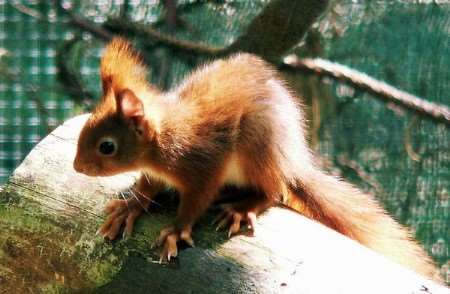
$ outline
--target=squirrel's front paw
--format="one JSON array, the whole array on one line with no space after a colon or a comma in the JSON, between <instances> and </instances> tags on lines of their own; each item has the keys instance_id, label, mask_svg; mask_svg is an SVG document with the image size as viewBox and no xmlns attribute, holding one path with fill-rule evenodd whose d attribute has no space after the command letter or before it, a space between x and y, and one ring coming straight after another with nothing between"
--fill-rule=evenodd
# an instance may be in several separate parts
<instances>
[{"instance_id":1,"label":"squirrel's front paw","mask_svg":"<svg viewBox=\"0 0 450 294\"><path fill-rule=\"evenodd\" d=\"M166 228L161 231L159 236L152 246L154 248L163 246L159 261L160 263L164 262L168 262L172 257L176 257L178 253L177 242L182 240L192 247L194 247L194 242L191 236L192 228L191 226L187 226L182 229L177 229L173 226Z\"/></svg>"},{"instance_id":2,"label":"squirrel's front paw","mask_svg":"<svg viewBox=\"0 0 450 294\"><path fill-rule=\"evenodd\" d=\"M96 233L110 240L114 240L117 236L122 226L125 225L123 233L123 237L125 238L131 235L134 225L135 221L145 209L142 205L138 205L132 199L128 199L124 200L115 199L108 202L104 210L108 213L108 218L99 229Z\"/></svg>"}]
</instances>

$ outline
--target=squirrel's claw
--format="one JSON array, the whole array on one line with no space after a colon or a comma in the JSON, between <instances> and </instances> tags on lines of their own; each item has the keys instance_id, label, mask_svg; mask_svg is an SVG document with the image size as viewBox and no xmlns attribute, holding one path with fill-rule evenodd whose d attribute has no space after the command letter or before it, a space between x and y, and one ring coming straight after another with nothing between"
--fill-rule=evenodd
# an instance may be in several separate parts
<instances>
[{"instance_id":1,"label":"squirrel's claw","mask_svg":"<svg viewBox=\"0 0 450 294\"><path fill-rule=\"evenodd\" d=\"M232 216L231 214L227 213L219 215L221 216L221 220L217 221L216 231L222 230L224 228L228 225L231 220Z\"/></svg>"},{"instance_id":2,"label":"squirrel's claw","mask_svg":"<svg viewBox=\"0 0 450 294\"><path fill-rule=\"evenodd\" d=\"M228 234L227 232L228 237L238 234L241 230L241 222L246 222L247 224L248 233L253 236L255 233L257 224L256 223L256 214L253 212L248 212L240 213L242 212L237 212L230 208L228 208L217 217L214 222L218 224L216 228L216 231L220 230L228 226Z\"/></svg>"},{"instance_id":3,"label":"squirrel's claw","mask_svg":"<svg viewBox=\"0 0 450 294\"><path fill-rule=\"evenodd\" d=\"M178 253L177 242L181 240L185 241L189 246L194 247L194 242L191 236L191 227L187 227L182 230L178 230L173 227L169 227L162 230L159 236L152 245L152 249L163 246L160 257L159 263L165 262L169 262L173 258L177 257Z\"/></svg>"},{"instance_id":4,"label":"squirrel's claw","mask_svg":"<svg viewBox=\"0 0 450 294\"><path fill-rule=\"evenodd\" d=\"M235 213L232 215L233 221L229 228L228 233L228 237L230 237L235 234L239 232L240 228L240 224L242 219L242 214L239 213Z\"/></svg>"}]
</instances>

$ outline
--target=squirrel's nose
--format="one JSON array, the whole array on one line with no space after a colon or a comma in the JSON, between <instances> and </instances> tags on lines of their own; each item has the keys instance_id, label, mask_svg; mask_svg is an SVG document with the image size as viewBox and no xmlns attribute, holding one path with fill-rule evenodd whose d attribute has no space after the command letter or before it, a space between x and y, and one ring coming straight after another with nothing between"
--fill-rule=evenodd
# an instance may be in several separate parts
<instances>
[{"instance_id":1,"label":"squirrel's nose","mask_svg":"<svg viewBox=\"0 0 450 294\"><path fill-rule=\"evenodd\" d=\"M74 170L80 173L84 173L84 168L83 166L77 158L76 157L73 163L73 166Z\"/></svg>"}]
</instances>

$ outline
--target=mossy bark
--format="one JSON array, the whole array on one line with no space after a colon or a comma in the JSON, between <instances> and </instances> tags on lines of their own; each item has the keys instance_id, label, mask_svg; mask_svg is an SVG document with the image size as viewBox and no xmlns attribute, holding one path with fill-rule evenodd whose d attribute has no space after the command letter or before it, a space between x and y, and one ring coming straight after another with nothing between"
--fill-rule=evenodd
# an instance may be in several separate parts
<instances>
[{"instance_id":1,"label":"mossy bark","mask_svg":"<svg viewBox=\"0 0 450 294\"><path fill-rule=\"evenodd\" d=\"M157 207L139 219L133 237L108 243L94 234L104 218L102 210L105 203L120 191L131 185L135 179L136 174L126 174L108 178L92 178L73 172L72 165L78 133L87 116L80 116L69 121L57 129L34 148L0 192L0 293L65 293L70 292L131 293L355 293L389 292L394 293L418 293L425 287L439 293L440 287L392 263L334 232L295 213L281 208L274 208L260 218L256 237L237 236L228 240L223 233L215 232L209 224L211 215L204 217L195 228L194 235L197 247L182 250L178 258L169 264L159 265L157 252L150 250L150 245L161 229L173 221L174 209Z\"/></svg>"}]
</instances>

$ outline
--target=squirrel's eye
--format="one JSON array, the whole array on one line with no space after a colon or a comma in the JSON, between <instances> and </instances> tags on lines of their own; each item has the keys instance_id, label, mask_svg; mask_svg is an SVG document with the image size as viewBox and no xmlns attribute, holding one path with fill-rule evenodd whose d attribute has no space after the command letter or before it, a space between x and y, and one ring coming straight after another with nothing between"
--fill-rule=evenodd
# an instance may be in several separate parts
<instances>
[{"instance_id":1,"label":"squirrel's eye","mask_svg":"<svg viewBox=\"0 0 450 294\"><path fill-rule=\"evenodd\" d=\"M115 154L117 148L116 143L113 139L109 138L105 138L99 141L98 150L100 154L110 156Z\"/></svg>"}]
</instances>

